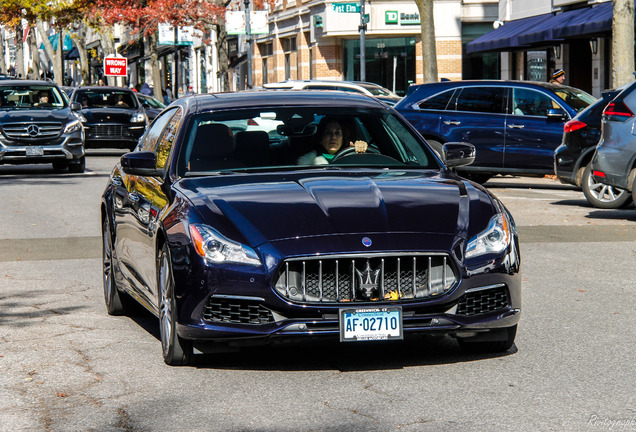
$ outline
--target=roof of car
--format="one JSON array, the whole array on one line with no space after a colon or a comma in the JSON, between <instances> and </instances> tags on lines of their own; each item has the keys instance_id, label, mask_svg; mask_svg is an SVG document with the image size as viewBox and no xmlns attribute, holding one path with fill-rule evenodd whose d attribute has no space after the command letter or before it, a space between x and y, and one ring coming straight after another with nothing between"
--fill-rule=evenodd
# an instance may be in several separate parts
<instances>
[{"instance_id":1,"label":"roof of car","mask_svg":"<svg viewBox=\"0 0 636 432\"><path fill-rule=\"evenodd\" d=\"M100 90L107 91L121 91L132 92L132 90L126 87L108 86L80 86L82 87L77 87L78 90L87 90L96 91Z\"/></svg>"},{"instance_id":2,"label":"roof of car","mask_svg":"<svg viewBox=\"0 0 636 432\"><path fill-rule=\"evenodd\" d=\"M193 95L180 98L175 102L197 112L203 112L215 109L225 109L254 108L272 106L336 106L387 109L384 104L371 97L359 94L337 91L328 91L322 92L301 90L292 92L286 92L284 99L279 90L250 90L238 92Z\"/></svg>"},{"instance_id":3,"label":"roof of car","mask_svg":"<svg viewBox=\"0 0 636 432\"><path fill-rule=\"evenodd\" d=\"M55 83L50 81L40 80L34 80L12 79L7 79L5 80L0 80L0 85L3 86L28 85L26 86L33 85L47 85L56 87L60 87Z\"/></svg>"}]
</instances>

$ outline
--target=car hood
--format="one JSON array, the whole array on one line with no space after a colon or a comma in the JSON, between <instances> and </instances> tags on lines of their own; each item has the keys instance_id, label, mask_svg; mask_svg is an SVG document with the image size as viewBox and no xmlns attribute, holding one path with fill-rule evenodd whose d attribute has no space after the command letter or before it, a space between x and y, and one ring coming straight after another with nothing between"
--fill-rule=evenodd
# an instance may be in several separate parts
<instances>
[{"instance_id":1,"label":"car hood","mask_svg":"<svg viewBox=\"0 0 636 432\"><path fill-rule=\"evenodd\" d=\"M92 109L84 109L80 112L86 117L88 123L130 123L131 117L137 113L138 111L134 109L106 108L94 108Z\"/></svg>"},{"instance_id":2,"label":"car hood","mask_svg":"<svg viewBox=\"0 0 636 432\"><path fill-rule=\"evenodd\" d=\"M52 121L64 124L76 119L74 115L73 117L69 108L64 108L62 109L16 109L8 111L0 110L0 123L27 123L35 121Z\"/></svg>"},{"instance_id":3,"label":"car hood","mask_svg":"<svg viewBox=\"0 0 636 432\"><path fill-rule=\"evenodd\" d=\"M483 229L495 210L492 199L488 193L462 181L450 178L446 179L430 172L404 171L367 173L295 173L284 175L238 175L185 179L180 181L178 188L193 203L204 222L216 227L229 236L240 235L249 246L256 247L264 243L312 237L317 240L327 236L366 235L375 234L379 236L400 234L411 235L432 234L463 238L470 234L468 213L470 207L481 206L476 219Z\"/></svg>"}]
</instances>

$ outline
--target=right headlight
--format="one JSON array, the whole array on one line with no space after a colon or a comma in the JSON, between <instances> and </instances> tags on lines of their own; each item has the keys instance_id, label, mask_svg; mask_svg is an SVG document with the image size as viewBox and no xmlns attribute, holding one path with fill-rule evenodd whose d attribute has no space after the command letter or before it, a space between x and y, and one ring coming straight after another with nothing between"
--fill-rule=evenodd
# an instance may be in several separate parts
<instances>
[{"instance_id":1,"label":"right headlight","mask_svg":"<svg viewBox=\"0 0 636 432\"><path fill-rule=\"evenodd\" d=\"M467 244L466 253L466 259L482 255L489 254L499 254L505 251L510 244L512 237L512 228L507 216L503 213L498 213L490 219L489 223L486 229L469 240Z\"/></svg>"}]
</instances>

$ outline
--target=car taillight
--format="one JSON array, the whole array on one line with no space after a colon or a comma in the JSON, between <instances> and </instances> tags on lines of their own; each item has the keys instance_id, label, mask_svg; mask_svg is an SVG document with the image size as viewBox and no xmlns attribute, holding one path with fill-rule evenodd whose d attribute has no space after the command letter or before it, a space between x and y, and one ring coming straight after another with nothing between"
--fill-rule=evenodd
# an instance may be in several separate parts
<instances>
[{"instance_id":1,"label":"car taillight","mask_svg":"<svg viewBox=\"0 0 636 432\"><path fill-rule=\"evenodd\" d=\"M565 133L569 133L583 128L587 126L587 124L583 122L576 120L570 120L564 124L564 131Z\"/></svg>"},{"instance_id":2,"label":"car taillight","mask_svg":"<svg viewBox=\"0 0 636 432\"><path fill-rule=\"evenodd\" d=\"M629 109L625 103L621 102L610 102L607 106L603 112L604 117L612 121L618 121L623 122L634 116L634 113Z\"/></svg>"},{"instance_id":3,"label":"car taillight","mask_svg":"<svg viewBox=\"0 0 636 432\"><path fill-rule=\"evenodd\" d=\"M604 173L604 172L593 170L592 173L593 176L596 177L600 178L604 178L606 177Z\"/></svg>"}]
</instances>

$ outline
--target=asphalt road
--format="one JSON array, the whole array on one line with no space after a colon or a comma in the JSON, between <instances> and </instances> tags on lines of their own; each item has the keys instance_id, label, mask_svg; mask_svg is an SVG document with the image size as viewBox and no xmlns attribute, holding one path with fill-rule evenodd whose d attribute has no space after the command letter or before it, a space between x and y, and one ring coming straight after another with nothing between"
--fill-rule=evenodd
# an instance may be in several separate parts
<instances>
[{"instance_id":1,"label":"asphalt road","mask_svg":"<svg viewBox=\"0 0 636 432\"><path fill-rule=\"evenodd\" d=\"M465 355L452 339L421 339L410 343L261 348L213 356L199 356L193 367L169 367L162 362L156 319L141 309L129 317L108 317L102 299L99 199L110 169L120 153L90 153L85 175L56 174L48 167L0 167L0 431L490 431L551 431L636 430L636 373L632 372L636 349L634 298L636 286L636 209L601 210L588 207L581 192L548 179L495 178L486 185L508 206L516 220L522 242L523 310L515 347L503 355Z\"/></svg>"}]
</instances>

